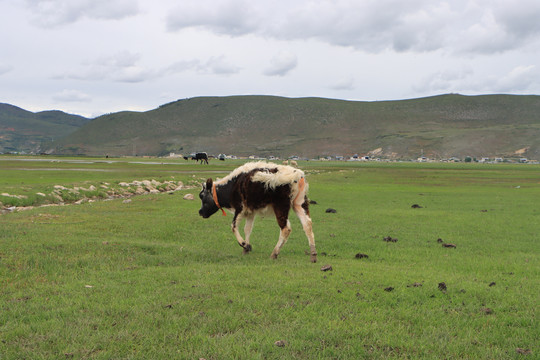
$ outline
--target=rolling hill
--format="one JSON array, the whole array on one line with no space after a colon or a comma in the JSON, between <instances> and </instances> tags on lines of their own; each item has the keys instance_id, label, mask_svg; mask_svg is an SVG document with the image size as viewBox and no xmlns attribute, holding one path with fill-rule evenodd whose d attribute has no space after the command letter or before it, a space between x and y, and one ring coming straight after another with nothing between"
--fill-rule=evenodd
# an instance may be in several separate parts
<instances>
[{"instance_id":1,"label":"rolling hill","mask_svg":"<svg viewBox=\"0 0 540 360\"><path fill-rule=\"evenodd\" d=\"M410 100L369 102L348 101L317 98L287 98L271 96L200 97L180 100L146 112L119 112L98 117L67 136L45 145L47 149L60 154L115 155L163 155L169 152L186 153L205 151L211 154L261 155L314 157L332 155L370 154L392 158L415 158L421 155L438 158L472 155L477 157L510 156L540 157L540 96L495 95L469 96L452 94Z\"/></svg>"},{"instance_id":2,"label":"rolling hill","mask_svg":"<svg viewBox=\"0 0 540 360\"><path fill-rule=\"evenodd\" d=\"M0 103L0 153L15 152L25 152L30 153L40 151L42 142L47 141L68 135L86 123L91 120L80 116L67 114L60 111L46 111L33 113L12 105Z\"/></svg>"}]
</instances>

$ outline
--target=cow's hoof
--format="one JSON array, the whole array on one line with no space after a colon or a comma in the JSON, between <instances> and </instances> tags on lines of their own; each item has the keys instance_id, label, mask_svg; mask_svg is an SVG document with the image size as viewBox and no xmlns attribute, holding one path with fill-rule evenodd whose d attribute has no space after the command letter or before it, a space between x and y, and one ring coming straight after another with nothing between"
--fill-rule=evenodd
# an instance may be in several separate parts
<instances>
[{"instance_id":1,"label":"cow's hoof","mask_svg":"<svg viewBox=\"0 0 540 360\"><path fill-rule=\"evenodd\" d=\"M252 247L251 244L248 244L244 246L243 249L243 254L247 254L252 251Z\"/></svg>"},{"instance_id":2,"label":"cow's hoof","mask_svg":"<svg viewBox=\"0 0 540 360\"><path fill-rule=\"evenodd\" d=\"M270 259L276 260L278 256L277 254L273 253L272 253L270 257L272 258Z\"/></svg>"},{"instance_id":3,"label":"cow's hoof","mask_svg":"<svg viewBox=\"0 0 540 360\"><path fill-rule=\"evenodd\" d=\"M317 255L311 255L310 260L312 263L316 263L317 261Z\"/></svg>"}]
</instances>

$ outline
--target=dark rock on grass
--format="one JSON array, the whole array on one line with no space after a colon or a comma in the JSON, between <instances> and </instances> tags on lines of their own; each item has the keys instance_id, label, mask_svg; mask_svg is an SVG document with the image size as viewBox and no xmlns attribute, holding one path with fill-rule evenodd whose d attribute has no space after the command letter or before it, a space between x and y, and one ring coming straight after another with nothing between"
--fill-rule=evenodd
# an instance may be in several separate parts
<instances>
[{"instance_id":1,"label":"dark rock on grass","mask_svg":"<svg viewBox=\"0 0 540 360\"><path fill-rule=\"evenodd\" d=\"M384 291L389 292L393 291L395 289L392 287L386 287L384 290Z\"/></svg>"},{"instance_id":2,"label":"dark rock on grass","mask_svg":"<svg viewBox=\"0 0 540 360\"><path fill-rule=\"evenodd\" d=\"M387 236L383 238L383 241L388 242L394 242L394 243L398 241L398 239L396 238L392 238L391 236Z\"/></svg>"},{"instance_id":3,"label":"dark rock on grass","mask_svg":"<svg viewBox=\"0 0 540 360\"><path fill-rule=\"evenodd\" d=\"M447 286L444 282L440 282L438 285L438 289L441 291L443 291L443 292L447 290Z\"/></svg>"},{"instance_id":4,"label":"dark rock on grass","mask_svg":"<svg viewBox=\"0 0 540 360\"><path fill-rule=\"evenodd\" d=\"M337 213L337 210L336 210L332 208L329 208L324 212L329 213Z\"/></svg>"},{"instance_id":5,"label":"dark rock on grass","mask_svg":"<svg viewBox=\"0 0 540 360\"><path fill-rule=\"evenodd\" d=\"M320 270L324 272L328 271L332 271L333 270L331 265L326 265L322 266Z\"/></svg>"},{"instance_id":6,"label":"dark rock on grass","mask_svg":"<svg viewBox=\"0 0 540 360\"><path fill-rule=\"evenodd\" d=\"M285 347L287 344L288 343L284 340L279 340L275 342L274 345L278 347Z\"/></svg>"},{"instance_id":7,"label":"dark rock on grass","mask_svg":"<svg viewBox=\"0 0 540 360\"><path fill-rule=\"evenodd\" d=\"M421 208L423 207L417 204L414 204L410 207L414 209Z\"/></svg>"},{"instance_id":8,"label":"dark rock on grass","mask_svg":"<svg viewBox=\"0 0 540 360\"><path fill-rule=\"evenodd\" d=\"M449 248L456 248L456 245L454 244L448 243L444 243L443 242L442 247Z\"/></svg>"},{"instance_id":9,"label":"dark rock on grass","mask_svg":"<svg viewBox=\"0 0 540 360\"><path fill-rule=\"evenodd\" d=\"M366 258L366 259L370 257L366 254L358 253L355 256L355 258L359 259Z\"/></svg>"},{"instance_id":10,"label":"dark rock on grass","mask_svg":"<svg viewBox=\"0 0 540 360\"><path fill-rule=\"evenodd\" d=\"M313 205L317 205L318 203L314 200L309 200L309 204Z\"/></svg>"},{"instance_id":11,"label":"dark rock on grass","mask_svg":"<svg viewBox=\"0 0 540 360\"><path fill-rule=\"evenodd\" d=\"M437 241L437 243L443 243L443 240L440 238L438 238Z\"/></svg>"},{"instance_id":12,"label":"dark rock on grass","mask_svg":"<svg viewBox=\"0 0 540 360\"><path fill-rule=\"evenodd\" d=\"M496 284L496 282L491 282L489 285L489 287L495 286Z\"/></svg>"}]
</instances>

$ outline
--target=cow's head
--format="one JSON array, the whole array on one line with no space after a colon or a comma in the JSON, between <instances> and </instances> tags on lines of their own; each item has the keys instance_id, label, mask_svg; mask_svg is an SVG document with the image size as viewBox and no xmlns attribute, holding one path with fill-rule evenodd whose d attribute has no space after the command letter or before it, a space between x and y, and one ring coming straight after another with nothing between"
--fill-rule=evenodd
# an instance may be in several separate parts
<instances>
[{"instance_id":1,"label":"cow's head","mask_svg":"<svg viewBox=\"0 0 540 360\"><path fill-rule=\"evenodd\" d=\"M204 185L199 195L202 203L201 208L199 211L200 216L204 218L208 218L219 210L213 198L212 192L213 182L211 178L209 178Z\"/></svg>"}]
</instances>

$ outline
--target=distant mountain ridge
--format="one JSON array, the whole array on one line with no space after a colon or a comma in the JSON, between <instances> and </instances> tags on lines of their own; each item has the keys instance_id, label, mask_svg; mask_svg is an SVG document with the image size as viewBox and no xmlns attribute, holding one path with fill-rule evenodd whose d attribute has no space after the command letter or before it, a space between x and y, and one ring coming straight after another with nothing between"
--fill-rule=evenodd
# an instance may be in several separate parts
<instances>
[{"instance_id":1,"label":"distant mountain ridge","mask_svg":"<svg viewBox=\"0 0 540 360\"><path fill-rule=\"evenodd\" d=\"M0 103L0 153L17 152L31 153L40 152L43 141L50 141L68 135L79 128L91 120L80 116L67 114L61 111L46 111L34 113L9 104Z\"/></svg>"},{"instance_id":2,"label":"distant mountain ridge","mask_svg":"<svg viewBox=\"0 0 540 360\"><path fill-rule=\"evenodd\" d=\"M494 95L468 96L449 94L409 100L367 102L314 98L288 98L273 96L247 96L201 97L179 100L145 112L121 112L104 115L85 123L82 127L66 136L43 144L43 149L51 153L119 156L124 155L164 155L170 152L187 154L203 150L214 155L221 153L243 156L251 155L287 157L293 155L304 157L363 154L396 159L416 158L422 155L433 158L463 157L468 155L478 157L524 157L540 159L540 95Z\"/></svg>"}]
</instances>

